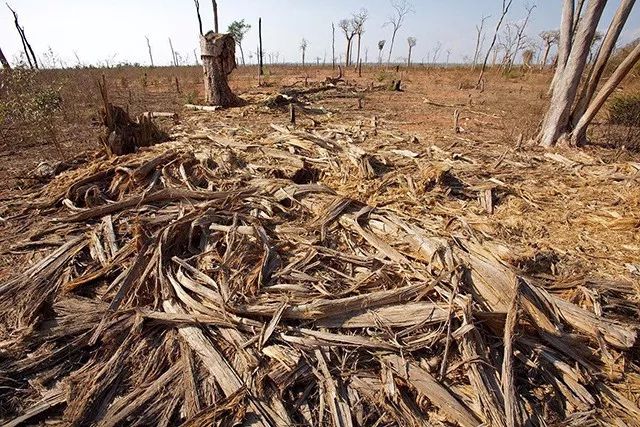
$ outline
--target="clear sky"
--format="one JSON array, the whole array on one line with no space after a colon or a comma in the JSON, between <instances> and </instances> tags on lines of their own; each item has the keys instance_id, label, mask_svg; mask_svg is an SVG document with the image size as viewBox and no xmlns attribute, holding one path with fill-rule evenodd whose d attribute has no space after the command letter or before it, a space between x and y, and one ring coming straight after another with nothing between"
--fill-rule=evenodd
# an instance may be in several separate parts
<instances>
[{"instance_id":1,"label":"clear sky","mask_svg":"<svg viewBox=\"0 0 640 427\"><path fill-rule=\"evenodd\" d=\"M171 37L175 50L192 64L198 41L198 31L193 0L9 0L10 5L16 10L38 57L46 62L49 48L69 66L77 64L75 53L84 64L128 62L149 63L145 35L150 38L156 65L168 64L171 57L168 38ZM331 21L335 23L364 7L370 12L363 37L363 55L367 48L369 61L376 61L378 40L391 38L391 28L382 26L392 12L389 0L218 0L221 29L225 29L232 20L244 19L253 26L244 41L246 55L257 46L258 16L263 18L263 41L265 53L279 53L278 61L300 62L299 44L303 37L309 41L307 60L312 62L317 56L331 62ZM398 33L393 60L407 56L407 36L415 36L418 40L413 56L416 62L430 56L439 41L442 45L439 60L444 61L447 50L451 50L451 62L460 62L473 54L475 26L483 15L493 15L487 24L490 33L495 25L501 5L501 0L412 0L415 13L408 16L405 25ZM528 34L539 42L537 35L542 30L559 28L561 0L537 0ZM0 8L0 45L8 59L13 62L21 52L21 44L10 11L3 4ZM626 42L640 35L640 16L636 7L621 42ZM517 22L525 16L525 0L514 0L514 6L508 17L509 22ZM213 27L211 0L200 0L205 30ZM336 28L336 56L344 52L345 40ZM610 0L605 18L611 18L619 1Z\"/></svg>"}]
</instances>

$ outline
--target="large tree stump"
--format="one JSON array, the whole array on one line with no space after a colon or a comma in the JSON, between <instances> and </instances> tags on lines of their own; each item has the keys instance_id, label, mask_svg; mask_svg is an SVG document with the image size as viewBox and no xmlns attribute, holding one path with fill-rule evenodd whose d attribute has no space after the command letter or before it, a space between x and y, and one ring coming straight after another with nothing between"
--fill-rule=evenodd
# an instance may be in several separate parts
<instances>
[{"instance_id":1,"label":"large tree stump","mask_svg":"<svg viewBox=\"0 0 640 427\"><path fill-rule=\"evenodd\" d=\"M218 34L211 31L201 37L201 56L203 64L206 103L210 105L216 105L224 107L238 106L243 104L243 100L235 95L231 90L228 84L227 76L236 68L235 51L235 42L233 38L230 34Z\"/></svg>"}]
</instances>

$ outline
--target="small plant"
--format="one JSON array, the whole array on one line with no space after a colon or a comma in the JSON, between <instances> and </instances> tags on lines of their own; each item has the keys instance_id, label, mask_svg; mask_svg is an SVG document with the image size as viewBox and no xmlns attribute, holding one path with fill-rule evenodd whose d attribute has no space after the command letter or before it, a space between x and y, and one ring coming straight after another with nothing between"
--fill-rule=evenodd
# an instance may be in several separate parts
<instances>
[{"instance_id":1,"label":"small plant","mask_svg":"<svg viewBox=\"0 0 640 427\"><path fill-rule=\"evenodd\" d=\"M634 94L632 95L620 95L613 98L610 102L608 108L608 116L610 124L621 125L631 127L640 127L640 94Z\"/></svg>"},{"instance_id":2,"label":"small plant","mask_svg":"<svg viewBox=\"0 0 640 427\"><path fill-rule=\"evenodd\" d=\"M197 93L194 91L190 91L192 92L187 93L186 98L186 103L189 104L197 104Z\"/></svg>"}]
</instances>

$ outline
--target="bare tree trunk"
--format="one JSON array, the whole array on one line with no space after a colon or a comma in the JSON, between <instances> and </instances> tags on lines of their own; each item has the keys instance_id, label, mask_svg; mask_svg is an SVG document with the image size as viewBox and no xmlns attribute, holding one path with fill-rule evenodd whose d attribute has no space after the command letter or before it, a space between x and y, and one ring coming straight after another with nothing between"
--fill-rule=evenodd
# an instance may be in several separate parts
<instances>
[{"instance_id":1,"label":"bare tree trunk","mask_svg":"<svg viewBox=\"0 0 640 427\"><path fill-rule=\"evenodd\" d=\"M485 56L477 84L476 86L479 87L483 79L490 53L496 43L500 29L505 18L512 4L513 0L503 0L503 4L502 13L496 27L492 41L489 47Z\"/></svg>"},{"instance_id":2,"label":"bare tree trunk","mask_svg":"<svg viewBox=\"0 0 640 427\"><path fill-rule=\"evenodd\" d=\"M547 147L553 146L562 135L570 131L570 124L571 108L573 107L582 75L585 69L592 41L607 1L608 0L591 0L588 6L584 16L579 25L571 46L567 61L561 73L555 72L558 76L554 85L549 109L544 119L539 137L541 145ZM565 38L573 35L566 33ZM567 41L561 39L561 44ZM560 62L558 68L562 67Z\"/></svg>"},{"instance_id":3,"label":"bare tree trunk","mask_svg":"<svg viewBox=\"0 0 640 427\"><path fill-rule=\"evenodd\" d=\"M219 33L218 9L217 2L216 0L212 0L213 11L214 17L214 29L215 33Z\"/></svg>"},{"instance_id":4,"label":"bare tree trunk","mask_svg":"<svg viewBox=\"0 0 640 427\"><path fill-rule=\"evenodd\" d=\"M152 49L151 47L149 38L146 35L145 37L147 42L148 50L151 66L152 67L154 67L154 62L152 53Z\"/></svg>"},{"instance_id":5,"label":"bare tree trunk","mask_svg":"<svg viewBox=\"0 0 640 427\"><path fill-rule=\"evenodd\" d=\"M570 53L574 35L573 27L574 23L575 4L574 0L564 0L563 12L560 35L560 39L558 47L558 52L556 64L556 70L548 93L552 92L559 77L562 75Z\"/></svg>"},{"instance_id":6,"label":"bare tree trunk","mask_svg":"<svg viewBox=\"0 0 640 427\"><path fill-rule=\"evenodd\" d=\"M551 48L551 43L546 43L545 50L542 61L540 65L540 70L544 70L547 64L548 58Z\"/></svg>"},{"instance_id":7,"label":"bare tree trunk","mask_svg":"<svg viewBox=\"0 0 640 427\"><path fill-rule=\"evenodd\" d=\"M241 44L239 43L238 42L238 47L240 48L242 64L244 66L246 65L245 60L243 49Z\"/></svg>"},{"instance_id":8,"label":"bare tree trunk","mask_svg":"<svg viewBox=\"0 0 640 427\"><path fill-rule=\"evenodd\" d=\"M607 81L593 101L580 118L572 134L571 140L573 144L578 146L583 145L586 141L587 128L600 110L609 96L613 93L616 88L640 60L640 44L639 43L627 57L618 67L614 73Z\"/></svg>"},{"instance_id":9,"label":"bare tree trunk","mask_svg":"<svg viewBox=\"0 0 640 427\"><path fill-rule=\"evenodd\" d=\"M11 68L11 67L4 54L1 48L0 49L0 64L4 67L2 68L10 70Z\"/></svg>"},{"instance_id":10,"label":"bare tree trunk","mask_svg":"<svg viewBox=\"0 0 640 427\"><path fill-rule=\"evenodd\" d=\"M349 66L350 65L351 49L351 40L353 39L347 38L347 46L345 64L345 68Z\"/></svg>"},{"instance_id":11,"label":"bare tree trunk","mask_svg":"<svg viewBox=\"0 0 640 427\"><path fill-rule=\"evenodd\" d=\"M395 26L392 35L392 37L389 51L387 67L390 65L391 61L392 53L396 36L396 34L398 30Z\"/></svg>"},{"instance_id":12,"label":"bare tree trunk","mask_svg":"<svg viewBox=\"0 0 640 427\"><path fill-rule=\"evenodd\" d=\"M409 46L409 51L408 55L407 66L410 67L411 63L411 58L412 48L413 47Z\"/></svg>"},{"instance_id":13,"label":"bare tree trunk","mask_svg":"<svg viewBox=\"0 0 640 427\"><path fill-rule=\"evenodd\" d=\"M333 22L332 25L332 69L335 70L336 65L335 46L335 26Z\"/></svg>"},{"instance_id":14,"label":"bare tree trunk","mask_svg":"<svg viewBox=\"0 0 640 427\"><path fill-rule=\"evenodd\" d=\"M361 33L358 33L358 37L357 52L357 56L356 69L360 63L361 53Z\"/></svg>"},{"instance_id":15,"label":"bare tree trunk","mask_svg":"<svg viewBox=\"0 0 640 427\"><path fill-rule=\"evenodd\" d=\"M224 107L237 106L243 104L242 100L233 93L228 84L227 76L236 68L235 53L235 42L233 38L230 34L219 34L212 31L201 37L201 50L204 74L206 102L210 105L218 105Z\"/></svg>"},{"instance_id":16,"label":"bare tree trunk","mask_svg":"<svg viewBox=\"0 0 640 427\"><path fill-rule=\"evenodd\" d=\"M263 64L263 57L262 36L262 21L260 17L259 20L259 76L263 76L264 75Z\"/></svg>"},{"instance_id":17,"label":"bare tree trunk","mask_svg":"<svg viewBox=\"0 0 640 427\"><path fill-rule=\"evenodd\" d=\"M7 4L7 6L12 13L14 17L14 23L19 34L27 60L31 68L39 69L37 58L27 38L23 27L20 26L17 12L14 10Z\"/></svg>"},{"instance_id":18,"label":"bare tree trunk","mask_svg":"<svg viewBox=\"0 0 640 427\"><path fill-rule=\"evenodd\" d=\"M173 66L178 66L178 62L177 57L175 51L173 47L171 38L168 38L169 43L172 55L172 62Z\"/></svg>"},{"instance_id":19,"label":"bare tree trunk","mask_svg":"<svg viewBox=\"0 0 640 427\"><path fill-rule=\"evenodd\" d=\"M200 13L200 9L199 0L194 0L195 5L196 9L196 13L198 21L200 34L201 36L204 34L203 31L203 26L201 17Z\"/></svg>"},{"instance_id":20,"label":"bare tree trunk","mask_svg":"<svg viewBox=\"0 0 640 427\"><path fill-rule=\"evenodd\" d=\"M522 46L523 36L532 13L536 6L535 4L528 7L527 10L527 15L525 20L521 27L520 27L516 36L516 43L515 50L512 57L508 67L508 71L511 71L512 68L517 59L518 52L519 52Z\"/></svg>"},{"instance_id":21,"label":"bare tree trunk","mask_svg":"<svg viewBox=\"0 0 640 427\"><path fill-rule=\"evenodd\" d=\"M476 43L473 60L472 69L473 70L475 70L477 66L478 58L480 54L480 48L482 36L483 34L485 21L490 17L487 16L482 18L480 26L476 26L477 36Z\"/></svg>"},{"instance_id":22,"label":"bare tree trunk","mask_svg":"<svg viewBox=\"0 0 640 427\"><path fill-rule=\"evenodd\" d=\"M606 35L600 47L596 61L589 74L586 85L581 94L573 114L573 124L576 125L585 112L594 95L613 51L615 49L616 43L627 21L631 11L635 3L635 0L622 0L622 1L609 27Z\"/></svg>"}]
</instances>

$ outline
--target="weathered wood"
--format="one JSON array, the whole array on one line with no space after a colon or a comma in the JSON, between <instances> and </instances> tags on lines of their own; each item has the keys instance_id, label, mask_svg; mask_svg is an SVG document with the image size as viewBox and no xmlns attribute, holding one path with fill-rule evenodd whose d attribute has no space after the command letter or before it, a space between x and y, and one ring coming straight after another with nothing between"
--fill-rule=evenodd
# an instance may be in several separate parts
<instances>
[{"instance_id":1,"label":"weathered wood","mask_svg":"<svg viewBox=\"0 0 640 427\"><path fill-rule=\"evenodd\" d=\"M635 0L622 0L618 9L608 29L598 53L596 61L591 71L580 96L577 104L572 115L573 119L573 126L577 125L587 109L596 92L599 83L604 73L607 64L615 48L620 35L635 3Z\"/></svg>"},{"instance_id":2,"label":"weathered wood","mask_svg":"<svg viewBox=\"0 0 640 427\"><path fill-rule=\"evenodd\" d=\"M569 131L570 118L571 110L574 104L581 78L584 71L594 35L607 2L606 0L593 0L589 4L585 13L578 27L577 32L572 41L571 48L566 65L562 71L556 73L557 78L552 87L552 97L549 108L544 119L539 137L540 144L545 147L552 147L562 135ZM565 43L570 34L564 33L561 45Z\"/></svg>"},{"instance_id":3,"label":"weathered wood","mask_svg":"<svg viewBox=\"0 0 640 427\"><path fill-rule=\"evenodd\" d=\"M583 145L586 141L586 135L588 126L602 107L608 98L627 75L640 60L640 44L638 44L617 69L600 91L596 97L580 119L572 133L571 140L575 145Z\"/></svg>"},{"instance_id":4,"label":"weathered wood","mask_svg":"<svg viewBox=\"0 0 640 427\"><path fill-rule=\"evenodd\" d=\"M238 106L242 104L242 100L233 93L230 88L228 82L228 75L236 68L235 51L235 42L233 38L230 34L218 34L211 31L201 37L201 52L203 65L205 88L206 104L227 107Z\"/></svg>"}]
</instances>

